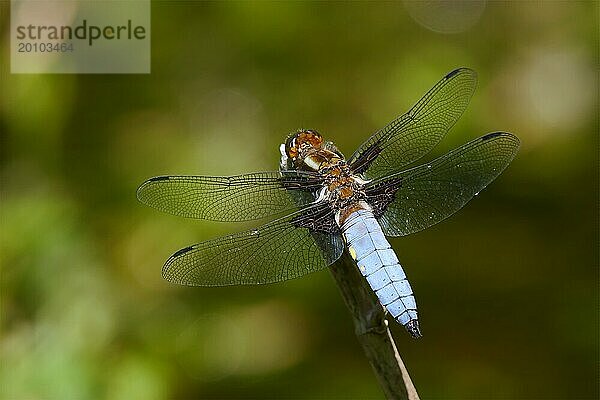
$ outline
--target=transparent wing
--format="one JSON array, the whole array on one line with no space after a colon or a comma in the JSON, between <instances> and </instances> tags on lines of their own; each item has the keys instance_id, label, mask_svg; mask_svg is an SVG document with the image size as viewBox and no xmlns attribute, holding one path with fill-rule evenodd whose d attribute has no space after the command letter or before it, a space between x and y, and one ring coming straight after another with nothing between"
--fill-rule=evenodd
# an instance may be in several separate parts
<instances>
[{"instance_id":1,"label":"transparent wing","mask_svg":"<svg viewBox=\"0 0 600 400\"><path fill-rule=\"evenodd\" d=\"M343 252L343 241L333 219L333 215L328 206L315 205L267 224L259 228L203 242L180 250L169 258L163 268L163 277L170 282L186 285L201 286L216 286L262 284L277 282L295 278L324 268L336 261Z\"/></svg>"},{"instance_id":2,"label":"transparent wing","mask_svg":"<svg viewBox=\"0 0 600 400\"><path fill-rule=\"evenodd\" d=\"M367 194L374 205L382 211L379 220L385 234L389 236L404 236L427 228L454 214L491 182L508 166L517 153L520 143L517 137L511 134L499 132L489 134L472 141L431 162L371 183L367 189Z\"/></svg>"},{"instance_id":3,"label":"transparent wing","mask_svg":"<svg viewBox=\"0 0 600 400\"><path fill-rule=\"evenodd\" d=\"M363 143L351 157L348 162L356 173L362 173L368 179L375 179L401 171L401 168L422 157L435 147L447 132L456 122L460 118L475 90L477 81L476 73L472 70L465 68L460 68L449 73L432 88L405 114L398 117Z\"/></svg>"},{"instance_id":4,"label":"transparent wing","mask_svg":"<svg viewBox=\"0 0 600 400\"><path fill-rule=\"evenodd\" d=\"M137 197L143 203L165 212L180 216L216 221L228 222L254 220L291 211L312 202L313 196L290 196L290 192L296 191L310 193L319 189L322 181L318 175L309 172L283 171L281 172L265 172L225 177L195 176L160 176L149 179L138 188ZM302 204L297 202L303 198Z\"/></svg>"}]
</instances>

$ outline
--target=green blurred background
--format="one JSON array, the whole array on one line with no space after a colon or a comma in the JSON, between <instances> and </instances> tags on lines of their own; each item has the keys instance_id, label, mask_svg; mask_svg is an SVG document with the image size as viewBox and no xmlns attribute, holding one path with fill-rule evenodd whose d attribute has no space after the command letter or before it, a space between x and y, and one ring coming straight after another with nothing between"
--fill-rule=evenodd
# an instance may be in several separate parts
<instances>
[{"instance_id":1,"label":"green blurred background","mask_svg":"<svg viewBox=\"0 0 600 400\"><path fill-rule=\"evenodd\" d=\"M159 276L162 264L172 252L187 245L252 226L193 221L162 214L137 203L134 191L145 178L162 174L222 175L277 169L279 144L289 132L300 127L318 129L348 155L370 134L407 109L444 74L461 65L478 70L480 85L465 115L434 153L438 154L485 133L500 129L518 134L523 146L511 166L473 202L452 218L420 234L391 240L410 278L417 297L424 338L415 342L395 323L391 329L422 399L592 399L598 397L598 120L597 87L598 41L598 2L472 2L460 5L420 3L208 3L159 1L152 4L152 73L148 75L10 75L9 70L8 1L1 4L0 122L1 186L1 397L10 399L325 398L380 398L384 397L354 335L352 321L327 270L290 282L259 287L187 288L170 285Z\"/></svg>"}]
</instances>

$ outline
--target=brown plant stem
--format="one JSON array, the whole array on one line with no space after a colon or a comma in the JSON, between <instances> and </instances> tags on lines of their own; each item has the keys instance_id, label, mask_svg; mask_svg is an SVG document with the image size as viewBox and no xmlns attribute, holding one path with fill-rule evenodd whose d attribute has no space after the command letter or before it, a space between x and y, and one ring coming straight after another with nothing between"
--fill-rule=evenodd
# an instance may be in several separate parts
<instances>
[{"instance_id":1,"label":"brown plant stem","mask_svg":"<svg viewBox=\"0 0 600 400\"><path fill-rule=\"evenodd\" d=\"M412 382L408 372L398 352L394 341L389 330L384 310L346 250L343 256L335 263L330 266L330 270L339 287L345 302L351 313L354 321L356 335L374 371L385 394L388 399L396 399L419 400L418 394Z\"/></svg>"}]
</instances>

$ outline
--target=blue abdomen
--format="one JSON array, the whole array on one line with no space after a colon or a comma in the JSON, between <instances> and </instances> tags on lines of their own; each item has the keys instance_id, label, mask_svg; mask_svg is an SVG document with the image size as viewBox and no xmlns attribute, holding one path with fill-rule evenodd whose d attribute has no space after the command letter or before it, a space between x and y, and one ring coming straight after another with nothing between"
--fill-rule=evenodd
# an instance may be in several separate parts
<instances>
[{"instance_id":1,"label":"blue abdomen","mask_svg":"<svg viewBox=\"0 0 600 400\"><path fill-rule=\"evenodd\" d=\"M376 294L380 302L394 318L406 328L412 336L416 338L421 336L419 329L415 299L410 285L394 251L383 233L379 224L370 210L361 209L351 213L342 225L342 232L349 251L360 271Z\"/></svg>"}]
</instances>

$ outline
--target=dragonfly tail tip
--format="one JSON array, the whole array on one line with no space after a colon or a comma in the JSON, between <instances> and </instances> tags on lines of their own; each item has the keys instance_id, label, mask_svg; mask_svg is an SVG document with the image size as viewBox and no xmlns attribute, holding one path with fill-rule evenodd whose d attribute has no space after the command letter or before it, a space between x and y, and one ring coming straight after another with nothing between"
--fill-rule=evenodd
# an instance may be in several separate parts
<instances>
[{"instance_id":1,"label":"dragonfly tail tip","mask_svg":"<svg viewBox=\"0 0 600 400\"><path fill-rule=\"evenodd\" d=\"M418 320L414 319L410 321L405 325L406 330L410 333L410 334L413 338L417 339L422 337L422 334L421 334L419 325Z\"/></svg>"}]
</instances>

